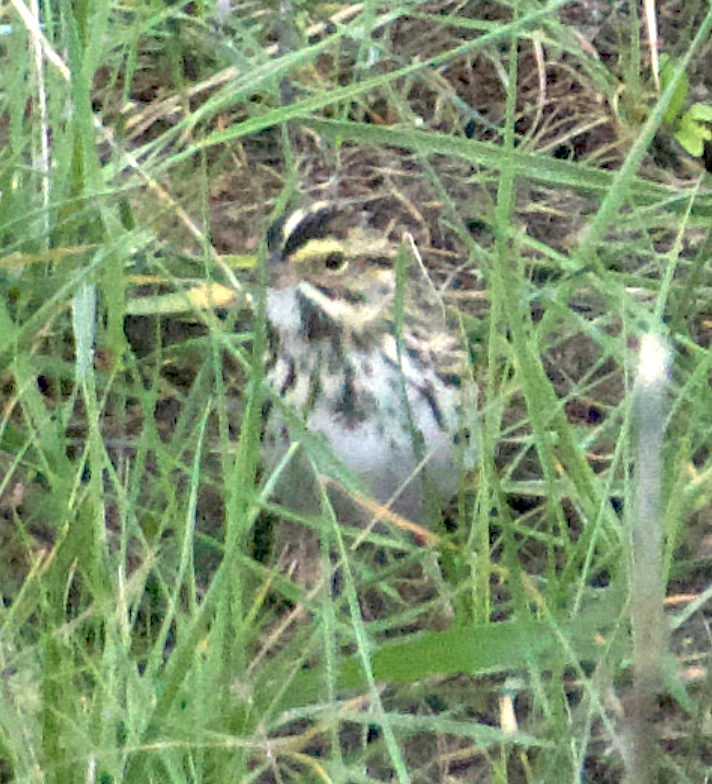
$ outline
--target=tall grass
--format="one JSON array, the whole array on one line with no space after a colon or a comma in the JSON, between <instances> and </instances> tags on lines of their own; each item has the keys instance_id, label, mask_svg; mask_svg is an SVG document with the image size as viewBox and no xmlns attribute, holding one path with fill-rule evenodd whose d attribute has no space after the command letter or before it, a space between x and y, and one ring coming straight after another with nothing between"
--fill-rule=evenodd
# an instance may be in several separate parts
<instances>
[{"instance_id":1,"label":"tall grass","mask_svg":"<svg viewBox=\"0 0 712 784\"><path fill-rule=\"evenodd\" d=\"M216 2L48 3L26 7L18 1L5 6L0 17L0 237L0 350L2 354L0 642L0 780L21 782L408 781L619 781L640 739L626 730L631 714L629 605L637 588L628 573L626 516L634 507L637 464L632 446L634 345L643 332L664 322L674 355L660 481L663 576L671 594L694 591L709 562L693 548L710 503L709 225L712 202L702 175L691 185L659 168L647 153L675 87L658 96L641 64L636 13L608 18L618 38L616 57L603 63L581 39L563 0L493 4L424 2L356 5L238 3L225 18ZM458 312L481 393L475 422L480 446L476 475L435 541L444 579L427 577L423 544L400 531L362 533L340 527L327 503L317 519L276 508L259 461L265 324L259 282L268 218L291 201L324 196L360 206L379 227L412 229L437 280L457 279L445 300ZM653 765L673 781L702 781L710 699L694 682L677 640L683 633L704 663L710 646L700 632L707 594L697 602L671 619L671 653L659 648L666 717L680 725L669 757ZM269 515L319 533L318 576L306 585L260 552ZM693 85L708 51L712 12L689 9L692 36L672 44ZM329 460L321 440L301 432L302 447L317 465ZM455 615L443 631L443 605Z\"/></svg>"}]
</instances>

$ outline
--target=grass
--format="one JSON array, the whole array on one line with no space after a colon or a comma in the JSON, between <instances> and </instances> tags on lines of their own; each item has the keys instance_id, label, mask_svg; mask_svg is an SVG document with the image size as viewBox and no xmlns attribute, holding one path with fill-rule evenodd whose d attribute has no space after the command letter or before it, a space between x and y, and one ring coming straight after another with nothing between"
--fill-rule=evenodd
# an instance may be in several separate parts
<instances>
[{"instance_id":1,"label":"grass","mask_svg":"<svg viewBox=\"0 0 712 784\"><path fill-rule=\"evenodd\" d=\"M705 781L710 744L708 589L712 408L709 404L710 195L707 176L686 157L662 165L660 125L676 85L657 94L645 64L637 5L590 4L602 18L593 34L569 2L293 4L238 3L224 19L212 2L71 3L43 4L39 21L14 2L0 16L0 175L2 412L0 431L0 669L0 782L424 781L511 782ZM265 336L259 273L268 221L289 203L334 198L394 237L408 230L466 334L479 391L477 473L434 536L442 576L420 540L394 527L366 534L340 526L328 504L316 520L276 506L259 458ZM670 635L645 652L630 642L645 629L646 583L632 530L642 465L661 466L650 493L662 532L660 571ZM699 94L709 95L709 8L691 3L672 22L665 4L658 8L663 44ZM637 344L648 331L663 331L673 356L662 418L639 429L634 408ZM281 518L296 553L286 567L268 547L269 521ZM300 433L306 455L356 491L355 480L331 465L320 439ZM660 460L635 451L648 426L662 438ZM300 545L319 540L306 561L312 580L297 579ZM641 666L654 671L653 683L641 686ZM338 562L339 590L327 578Z\"/></svg>"}]
</instances>

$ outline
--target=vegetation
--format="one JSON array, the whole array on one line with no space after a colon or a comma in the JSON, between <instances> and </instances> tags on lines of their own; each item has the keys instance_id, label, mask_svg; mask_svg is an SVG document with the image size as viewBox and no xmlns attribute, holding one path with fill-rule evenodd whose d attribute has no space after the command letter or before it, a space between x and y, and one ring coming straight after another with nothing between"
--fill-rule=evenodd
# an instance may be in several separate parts
<instances>
[{"instance_id":1,"label":"vegetation","mask_svg":"<svg viewBox=\"0 0 712 784\"><path fill-rule=\"evenodd\" d=\"M712 199L704 160L709 100L712 12L703 0L656 6L664 71L659 90L650 66L649 23L636 1L416 0L338 5L314 0L35 2L12 1L0 10L0 338L2 409L0 432L0 667L0 782L524 782L705 781L710 756L709 609L712 410L710 391ZM394 239L409 233L432 278L462 323L479 387L477 471L436 529L415 535L393 524L365 532L339 527L327 503L316 520L276 507L259 460L265 333L263 306L267 228L287 205L322 199L341 201ZM317 530L321 545L310 581L293 551L285 561L278 531ZM667 346L669 367L636 383L640 343ZM305 434L306 451L317 457L324 446Z\"/></svg>"}]
</instances>

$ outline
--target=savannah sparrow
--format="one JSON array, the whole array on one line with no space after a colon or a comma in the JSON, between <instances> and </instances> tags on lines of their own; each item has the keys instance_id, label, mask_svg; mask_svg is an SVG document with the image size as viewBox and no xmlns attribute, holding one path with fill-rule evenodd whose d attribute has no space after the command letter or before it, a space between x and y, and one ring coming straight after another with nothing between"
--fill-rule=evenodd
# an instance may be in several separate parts
<instances>
[{"instance_id":1,"label":"savannah sparrow","mask_svg":"<svg viewBox=\"0 0 712 784\"><path fill-rule=\"evenodd\" d=\"M281 477L279 497L293 509L306 512L319 504L315 474L339 477L333 466L345 466L373 499L413 522L426 523L426 494L442 502L454 496L463 473L474 465L475 448L468 425L474 414L474 388L455 332L447 329L443 305L425 276L404 275L403 293L396 284L399 248L380 235L356 229L340 239L339 224L345 216L331 206L319 203L307 211L295 212L275 225L268 234L270 284L267 294L267 314L272 352L264 375L268 389L263 444L268 463L274 466L294 441L301 441L303 454L293 458ZM337 461L323 448L308 448L308 441L326 441Z\"/></svg>"}]
</instances>

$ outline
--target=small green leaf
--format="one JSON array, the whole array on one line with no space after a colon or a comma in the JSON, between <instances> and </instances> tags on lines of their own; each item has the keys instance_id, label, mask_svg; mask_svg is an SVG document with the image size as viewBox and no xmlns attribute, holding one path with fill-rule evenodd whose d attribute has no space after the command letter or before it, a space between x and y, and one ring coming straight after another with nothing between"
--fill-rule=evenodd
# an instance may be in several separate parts
<instances>
[{"instance_id":1,"label":"small green leaf","mask_svg":"<svg viewBox=\"0 0 712 784\"><path fill-rule=\"evenodd\" d=\"M712 132L705 125L695 121L688 112L681 119L679 128L675 133L675 138L689 154L695 157L701 157L704 149L704 141L709 141L712 137Z\"/></svg>"},{"instance_id":2,"label":"small green leaf","mask_svg":"<svg viewBox=\"0 0 712 784\"><path fill-rule=\"evenodd\" d=\"M712 105L697 103L692 105L685 115L696 121L701 123L703 122L712 123Z\"/></svg>"},{"instance_id":3,"label":"small green leaf","mask_svg":"<svg viewBox=\"0 0 712 784\"><path fill-rule=\"evenodd\" d=\"M665 123L674 127L680 122L680 116L688 94L688 77L685 72L680 80L668 107L663 117ZM677 60L672 59L667 56L663 56L660 60L661 64L660 75L661 91L664 91L673 79L678 62Z\"/></svg>"},{"instance_id":4,"label":"small green leaf","mask_svg":"<svg viewBox=\"0 0 712 784\"><path fill-rule=\"evenodd\" d=\"M674 136L684 149L691 155L698 158L702 156L704 149L704 142L712 140L712 132L706 123L712 123L712 106L698 103L693 105L680 119L678 128Z\"/></svg>"}]
</instances>

